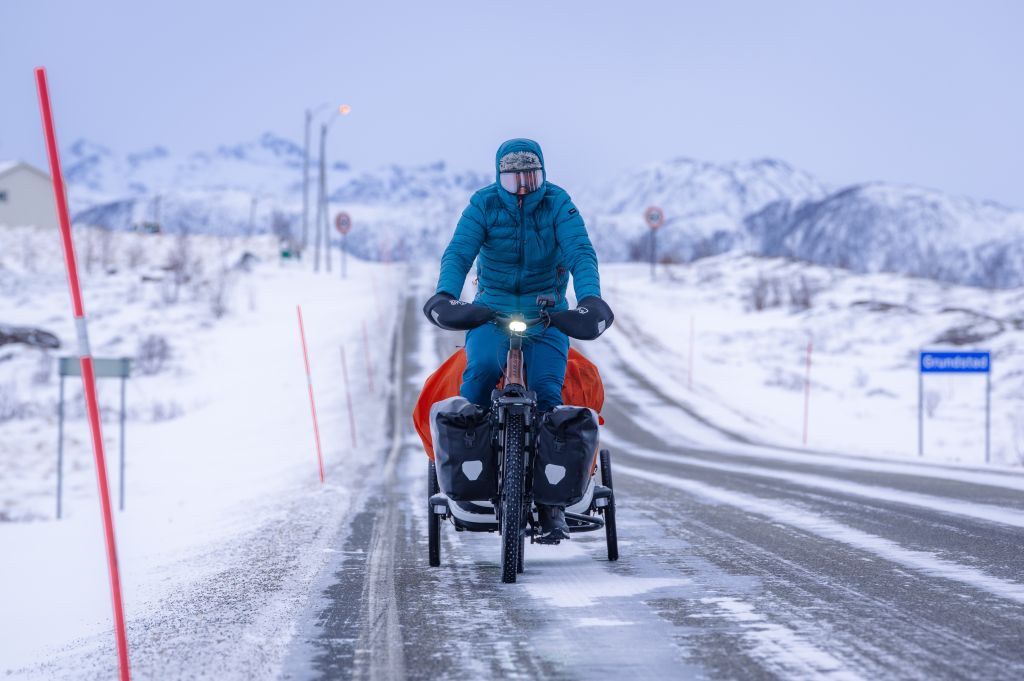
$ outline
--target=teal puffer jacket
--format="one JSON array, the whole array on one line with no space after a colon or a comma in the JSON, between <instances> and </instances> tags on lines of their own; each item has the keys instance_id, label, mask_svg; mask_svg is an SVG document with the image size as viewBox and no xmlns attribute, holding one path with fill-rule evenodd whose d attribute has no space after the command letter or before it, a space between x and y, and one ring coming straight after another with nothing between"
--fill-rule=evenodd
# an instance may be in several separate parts
<instances>
[{"instance_id":1,"label":"teal puffer jacket","mask_svg":"<svg viewBox=\"0 0 1024 681\"><path fill-rule=\"evenodd\" d=\"M559 187L546 181L539 189L525 196L521 208L517 204L517 197L502 188L497 177L497 165L501 157L512 151L530 151L537 154L543 165L543 156L539 144L529 139L512 139L502 144L496 155L496 182L476 192L459 220L453 237L442 257L437 293L445 292L459 298L466 276L475 258L477 262L478 291L474 301L503 312L531 315L537 312L536 297L542 294L555 296L557 309L568 308L565 297L569 273L573 276L577 299L601 295L597 259L583 220L567 193Z\"/></svg>"}]
</instances>

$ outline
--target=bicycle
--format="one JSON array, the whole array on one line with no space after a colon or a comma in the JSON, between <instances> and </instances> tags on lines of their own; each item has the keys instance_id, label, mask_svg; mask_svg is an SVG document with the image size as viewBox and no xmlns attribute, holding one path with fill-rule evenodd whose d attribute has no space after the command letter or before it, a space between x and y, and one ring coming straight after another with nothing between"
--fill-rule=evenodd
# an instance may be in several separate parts
<instances>
[{"instance_id":1,"label":"bicycle","mask_svg":"<svg viewBox=\"0 0 1024 681\"><path fill-rule=\"evenodd\" d=\"M491 321L509 335L510 343L506 362L504 387L493 391L490 415L497 466L497 490L490 500L454 501L441 491L435 461L428 463L428 558L431 567L440 566L441 523L448 519L457 531L498 532L501 538L501 582L513 584L525 568L525 538L537 534L538 524L534 509L534 461L537 454L537 433L540 417L537 411L535 392L528 390L521 344L528 330L540 324L559 327L559 313L550 314L547 309L554 301L542 296L537 300L542 305L539 317L527 320L518 315L495 314ZM590 472L582 498L567 507L565 514L570 533L605 529L608 560L613 561L619 559L610 451L601 448L589 462ZM600 484L595 479L595 474L600 475Z\"/></svg>"}]
</instances>

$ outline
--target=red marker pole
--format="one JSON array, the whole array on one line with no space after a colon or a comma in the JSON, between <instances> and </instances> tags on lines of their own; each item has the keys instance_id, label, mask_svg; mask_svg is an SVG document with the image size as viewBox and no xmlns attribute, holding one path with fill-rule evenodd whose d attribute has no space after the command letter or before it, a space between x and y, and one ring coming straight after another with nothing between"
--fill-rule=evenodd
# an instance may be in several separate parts
<instances>
[{"instance_id":1,"label":"red marker pole","mask_svg":"<svg viewBox=\"0 0 1024 681\"><path fill-rule=\"evenodd\" d=\"M370 395L374 393L374 389L373 368L371 360L371 353L369 347L367 328L366 322L364 319L362 323L362 328L364 351L368 377L368 387Z\"/></svg>"},{"instance_id":2,"label":"red marker pole","mask_svg":"<svg viewBox=\"0 0 1024 681\"><path fill-rule=\"evenodd\" d=\"M75 322L86 409L89 420L97 475L110 580L120 676L121 681L128 681L130 677L128 649L115 537L97 395L93 362L87 334L87 326L78 273L65 190L55 134L45 69L40 67L35 70L38 93L58 218Z\"/></svg>"},{"instance_id":3,"label":"red marker pole","mask_svg":"<svg viewBox=\"0 0 1024 681\"><path fill-rule=\"evenodd\" d=\"M311 407L312 419L318 459L320 482L324 484L324 468L318 424L311 375L307 346L305 337L301 306L297 304L297 314L306 373L308 390Z\"/></svg>"},{"instance_id":4,"label":"red marker pole","mask_svg":"<svg viewBox=\"0 0 1024 681\"><path fill-rule=\"evenodd\" d=\"M344 346L341 346L341 357L348 412L350 421L350 429L353 449L357 447L356 423L355 423L351 392L348 376L347 367L346 355Z\"/></svg>"},{"instance_id":5,"label":"red marker pole","mask_svg":"<svg viewBox=\"0 0 1024 681\"><path fill-rule=\"evenodd\" d=\"M809 406L811 361L812 351L812 341L808 340L806 352L806 366L805 389L804 420L803 418L803 445L806 446L808 441L808 428Z\"/></svg>"}]
</instances>

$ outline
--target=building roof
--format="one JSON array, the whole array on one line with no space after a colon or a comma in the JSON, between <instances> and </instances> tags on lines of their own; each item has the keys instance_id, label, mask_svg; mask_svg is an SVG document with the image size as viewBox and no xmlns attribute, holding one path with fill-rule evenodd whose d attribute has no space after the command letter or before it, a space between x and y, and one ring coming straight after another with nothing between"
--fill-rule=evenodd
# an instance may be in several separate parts
<instances>
[{"instance_id":1,"label":"building roof","mask_svg":"<svg viewBox=\"0 0 1024 681\"><path fill-rule=\"evenodd\" d=\"M24 167L25 169L35 173L49 180L49 175L45 172L26 162L18 160L0 160L0 176L1 176L19 167Z\"/></svg>"}]
</instances>

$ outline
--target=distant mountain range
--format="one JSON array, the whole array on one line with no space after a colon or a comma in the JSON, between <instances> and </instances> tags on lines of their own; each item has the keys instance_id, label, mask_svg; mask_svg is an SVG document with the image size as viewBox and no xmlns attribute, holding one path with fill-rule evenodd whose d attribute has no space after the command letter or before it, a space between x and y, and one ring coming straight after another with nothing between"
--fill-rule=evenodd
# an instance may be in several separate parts
<instances>
[{"instance_id":1,"label":"distant mountain range","mask_svg":"<svg viewBox=\"0 0 1024 681\"><path fill-rule=\"evenodd\" d=\"M721 164L679 158L628 171L597 186L569 188L587 222L602 260L648 259L651 238L641 216L647 205L662 207L667 219L657 236L659 259L682 262L733 250L770 256L782 256L864 272L884 271L993 288L1024 287L1024 213L991 202L951 197L933 190L877 183L833 188L777 159ZM268 230L272 213L288 216L298 232L302 202L302 148L290 140L268 133L256 140L181 157L160 146L122 157L99 145L80 140L65 151L64 160L76 222L120 229L155 216L159 197L159 216L164 229L224 233ZM490 174L452 171L442 162L421 166L390 166L358 173L342 162L331 163L328 182L331 211L347 210L355 222L347 246L359 257L439 257L472 191L494 181ZM311 162L311 202L314 196L316 161Z\"/></svg>"}]
</instances>

